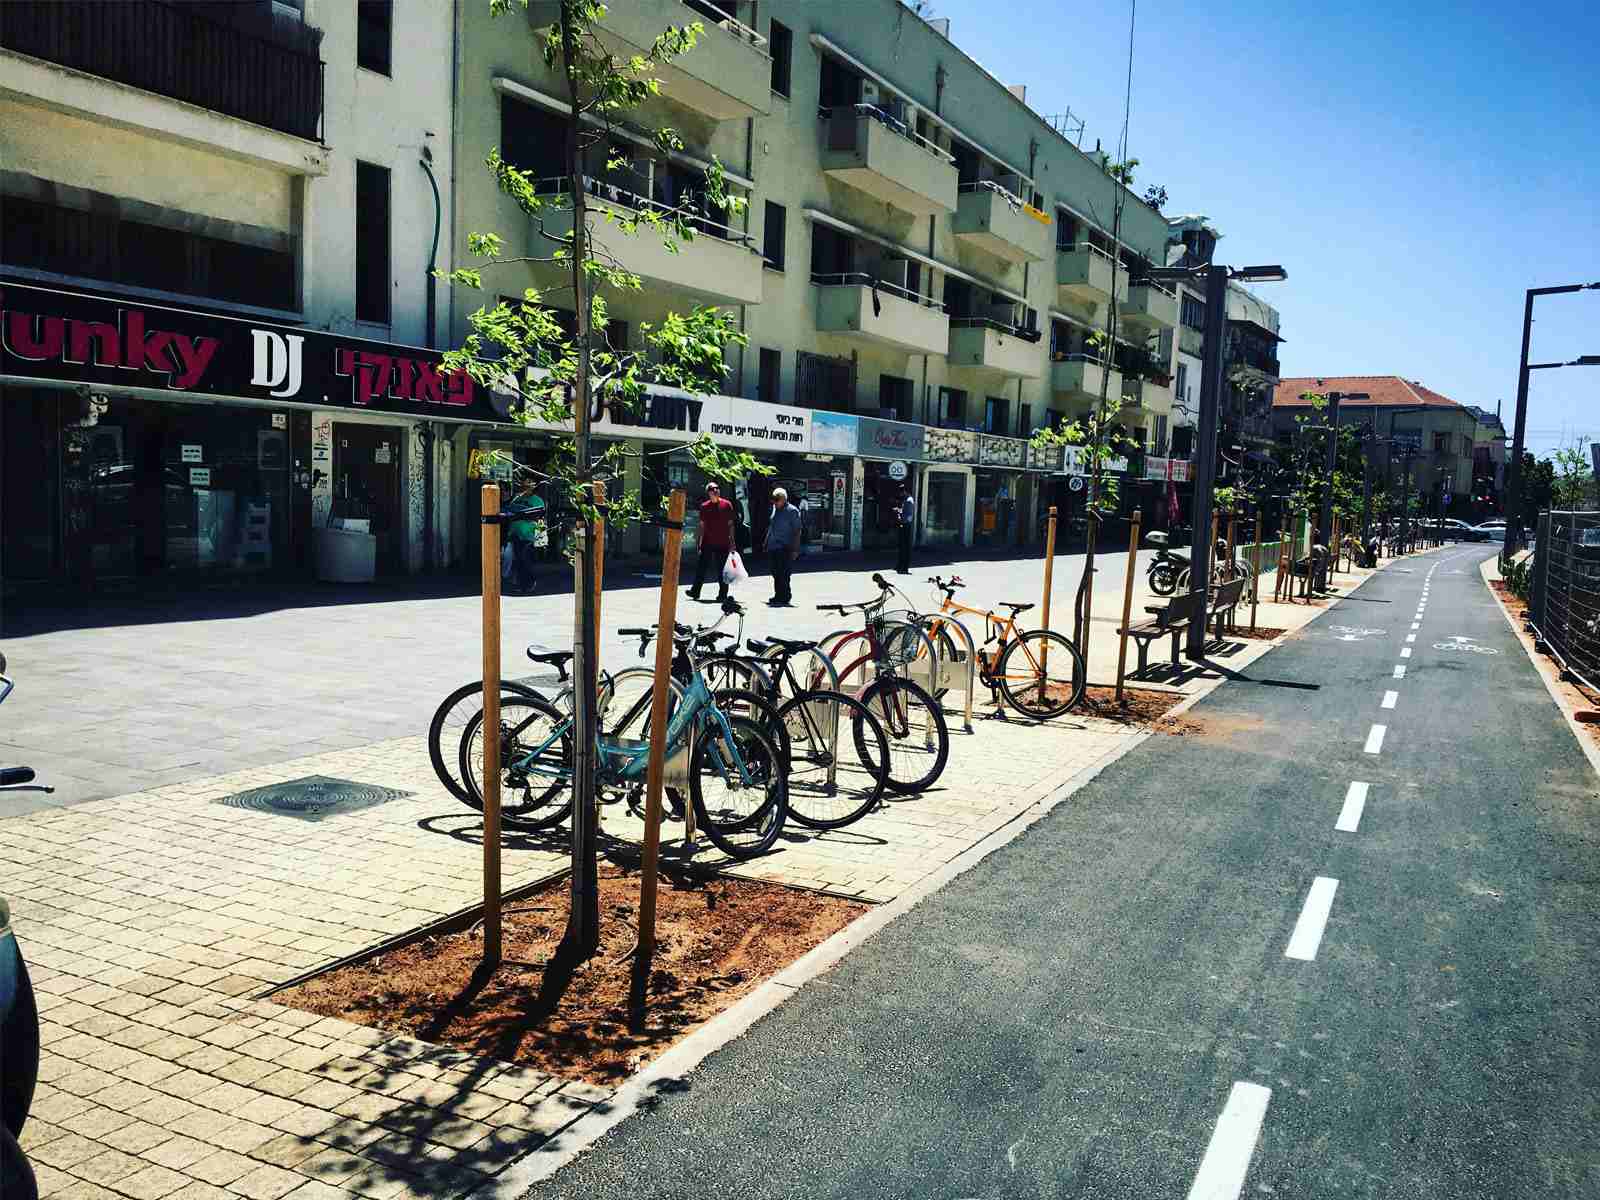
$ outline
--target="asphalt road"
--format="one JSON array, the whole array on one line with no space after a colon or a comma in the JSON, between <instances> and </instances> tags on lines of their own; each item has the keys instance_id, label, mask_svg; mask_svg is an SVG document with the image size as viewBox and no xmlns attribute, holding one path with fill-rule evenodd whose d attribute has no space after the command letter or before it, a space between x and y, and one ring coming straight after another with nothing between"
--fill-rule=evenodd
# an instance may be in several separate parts
<instances>
[{"instance_id":1,"label":"asphalt road","mask_svg":"<svg viewBox=\"0 0 1600 1200\"><path fill-rule=\"evenodd\" d=\"M703 1065L653 1109L625 1122L529 1197L1128 1197L1592 1197L1600 1195L1600 1034L1596 780L1483 585L1475 566L1493 547L1451 548L1393 565L1192 711L1204 734L1150 739L1029 831L891 925ZM1369 785L1358 822L1345 804L1354 782ZM1332 892L1325 928L1303 911Z\"/></svg>"}]
</instances>

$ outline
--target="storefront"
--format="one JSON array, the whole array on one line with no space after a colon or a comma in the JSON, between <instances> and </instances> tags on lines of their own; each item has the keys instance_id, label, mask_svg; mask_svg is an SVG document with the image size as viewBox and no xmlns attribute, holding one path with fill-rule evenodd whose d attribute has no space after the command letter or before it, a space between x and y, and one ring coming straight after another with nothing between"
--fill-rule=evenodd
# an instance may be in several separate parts
<instances>
[{"instance_id":1,"label":"storefront","mask_svg":"<svg viewBox=\"0 0 1600 1200\"><path fill-rule=\"evenodd\" d=\"M995 547L1019 544L1024 540L1028 523L1021 518L1023 494L1031 495L1031 488L1026 487L1027 443L1021 440L984 434L978 436L977 454L978 468L974 475L975 505L972 541L974 545Z\"/></svg>"},{"instance_id":2,"label":"storefront","mask_svg":"<svg viewBox=\"0 0 1600 1200\"><path fill-rule=\"evenodd\" d=\"M437 531L427 522L425 501L439 481L430 428L442 421L502 419L468 377L440 370L438 353L91 294L7 284L0 293L0 526L6 585L69 583L81 590L149 580L318 574L328 539L320 531L342 527L378 574L420 569Z\"/></svg>"},{"instance_id":3,"label":"storefront","mask_svg":"<svg viewBox=\"0 0 1600 1200\"><path fill-rule=\"evenodd\" d=\"M918 502L918 542L926 526L924 498L922 494L925 426L861 416L858 420L858 457L853 469L858 473L858 500L852 514L853 533L859 523L859 536L853 536L853 544L866 549L891 549L897 545L899 500L903 493L916 497Z\"/></svg>"}]
</instances>

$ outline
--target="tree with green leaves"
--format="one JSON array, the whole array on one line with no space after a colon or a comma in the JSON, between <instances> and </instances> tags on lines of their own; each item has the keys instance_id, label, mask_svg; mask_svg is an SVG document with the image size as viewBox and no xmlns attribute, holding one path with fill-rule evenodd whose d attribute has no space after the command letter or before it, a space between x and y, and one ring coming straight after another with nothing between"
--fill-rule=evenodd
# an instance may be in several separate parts
<instances>
[{"instance_id":1,"label":"tree with green leaves","mask_svg":"<svg viewBox=\"0 0 1600 1200\"><path fill-rule=\"evenodd\" d=\"M472 232L467 247L479 264L447 275L461 289L482 290L486 274L540 270L553 281L546 287L525 287L519 301L485 305L469 317L470 332L460 348L444 355L446 366L467 371L480 384L514 394L513 419L573 429L554 457L550 480L565 491L579 514L575 598L572 907L560 957L573 963L590 957L599 946L598 855L594 824L597 649L593 539L597 518L594 483L607 483L605 520L611 528L645 516L640 498L623 487L625 456L637 452L618 442L595 455L589 429L602 410L622 416L641 414L648 385L665 385L702 395L719 387L727 374L726 347L746 344L731 313L708 307L668 314L658 323L640 323L642 338L653 353L614 349L605 342L609 295L642 291L644 283L595 243L594 228L602 221L629 235L661 237L669 250L695 238L696 198L687 196L671 207L646 202L635 209L591 202L585 160L601 152L608 172L622 167L613 134L629 112L660 93L657 71L675 57L692 51L704 27L699 23L665 28L647 53L619 58L595 34L607 11L599 0L532 0L537 13L549 12L551 22L535 35L545 66L561 75L567 107L564 178L538 180L494 150L484 160L499 189L529 218L535 253L512 254L505 238L494 232ZM747 453L721 448L705 435L687 448L703 472L729 480L768 470ZM734 215L746 202L727 193L722 165L714 159L705 173L704 201ZM682 149L681 140L672 128L657 128L650 137L663 156ZM530 8L530 0L486 0L493 17ZM559 295L571 305L572 333L565 332L553 302Z\"/></svg>"},{"instance_id":2,"label":"tree with green leaves","mask_svg":"<svg viewBox=\"0 0 1600 1200\"><path fill-rule=\"evenodd\" d=\"M1577 447L1567 447L1556 450L1550 459L1553 477L1552 497L1555 508L1565 510L1591 507L1595 499L1595 483L1589 455L1585 452L1584 445L1581 441ZM1529 513L1537 513L1536 508Z\"/></svg>"}]
</instances>

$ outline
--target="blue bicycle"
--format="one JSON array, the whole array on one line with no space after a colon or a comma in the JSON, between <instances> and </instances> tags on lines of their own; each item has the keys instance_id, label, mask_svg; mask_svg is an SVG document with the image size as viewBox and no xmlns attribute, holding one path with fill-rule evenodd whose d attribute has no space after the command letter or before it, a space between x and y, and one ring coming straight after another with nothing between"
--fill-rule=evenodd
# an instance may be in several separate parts
<instances>
[{"instance_id":1,"label":"blue bicycle","mask_svg":"<svg viewBox=\"0 0 1600 1200\"><path fill-rule=\"evenodd\" d=\"M787 781L782 753L759 721L721 709L696 655L696 631L676 624L674 641L692 671L680 698L674 697L667 730L666 777L668 788L686 781L698 828L718 848L733 858L749 858L769 850L782 830L788 815ZM574 744L572 716L535 695L501 695L500 773L503 805L517 809L521 824L547 829L564 821L571 811ZM647 738L601 735L596 742L596 783L598 789L640 793L646 777L649 744ZM480 804L483 773L482 710L465 727L459 749L459 770L474 802Z\"/></svg>"}]
</instances>

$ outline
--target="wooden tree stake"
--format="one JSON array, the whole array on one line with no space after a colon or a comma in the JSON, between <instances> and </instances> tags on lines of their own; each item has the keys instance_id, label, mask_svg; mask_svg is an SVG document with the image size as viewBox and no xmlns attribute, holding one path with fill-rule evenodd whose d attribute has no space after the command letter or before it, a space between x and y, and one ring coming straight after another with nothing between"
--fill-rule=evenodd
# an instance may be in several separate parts
<instances>
[{"instance_id":1,"label":"wooden tree stake","mask_svg":"<svg viewBox=\"0 0 1600 1200\"><path fill-rule=\"evenodd\" d=\"M481 783L484 822L483 843L484 932L482 965L492 971L502 960L501 872L500 701L501 637L500 490L493 482L482 487L481 511L485 519L481 527L483 720L481 725L483 776Z\"/></svg>"},{"instance_id":2,"label":"wooden tree stake","mask_svg":"<svg viewBox=\"0 0 1600 1200\"><path fill-rule=\"evenodd\" d=\"M642 859L638 949L639 961L647 964L654 951L658 871L667 723L674 645L673 636L680 569L679 563L686 498L683 489L674 489L670 496L659 607L651 712L650 743L647 764L645 824Z\"/></svg>"},{"instance_id":3,"label":"wooden tree stake","mask_svg":"<svg viewBox=\"0 0 1600 1200\"><path fill-rule=\"evenodd\" d=\"M1129 625L1142 517L1142 511L1137 510L1133 513L1130 529L1130 543L1128 552L1117 671L1116 700L1120 706L1124 699L1124 682L1128 637L1127 630Z\"/></svg>"},{"instance_id":4,"label":"wooden tree stake","mask_svg":"<svg viewBox=\"0 0 1600 1200\"><path fill-rule=\"evenodd\" d=\"M1255 525L1252 568L1253 574L1251 588L1251 631L1255 634L1257 627L1257 612L1259 601L1263 527L1261 514L1258 507Z\"/></svg>"},{"instance_id":5,"label":"wooden tree stake","mask_svg":"<svg viewBox=\"0 0 1600 1200\"><path fill-rule=\"evenodd\" d=\"M601 614L601 601L603 590L603 573L606 530L605 510L606 490L604 482L598 480L593 483L593 497L597 512L593 527L593 568L594 622L597 633L603 626ZM601 831L601 809L599 789L596 789L593 813L594 828L597 834Z\"/></svg>"},{"instance_id":6,"label":"wooden tree stake","mask_svg":"<svg viewBox=\"0 0 1600 1200\"><path fill-rule=\"evenodd\" d=\"M1041 621L1040 628L1047 631L1051 626L1051 602L1057 519L1057 508L1053 505L1048 508L1047 520L1044 575ZM1048 639L1045 639L1041 649L1041 672L1047 670Z\"/></svg>"}]
</instances>

